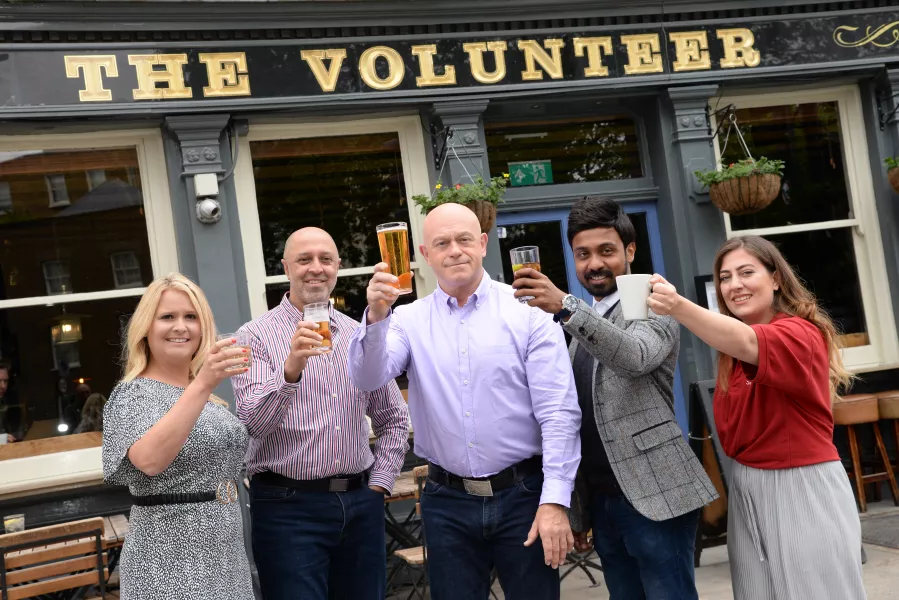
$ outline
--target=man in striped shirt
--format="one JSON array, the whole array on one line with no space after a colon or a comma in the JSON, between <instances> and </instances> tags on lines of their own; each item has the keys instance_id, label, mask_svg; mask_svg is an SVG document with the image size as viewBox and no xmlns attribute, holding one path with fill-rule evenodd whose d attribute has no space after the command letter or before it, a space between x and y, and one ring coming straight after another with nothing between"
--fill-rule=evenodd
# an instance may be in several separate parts
<instances>
[{"instance_id":1,"label":"man in striped shirt","mask_svg":"<svg viewBox=\"0 0 899 600\"><path fill-rule=\"evenodd\" d=\"M251 435L247 464L250 477L253 549L265 600L348 598L380 600L385 596L386 575L384 494L391 491L408 449L408 411L394 380L367 394L353 385L347 369L348 343L359 322L329 307L332 352L319 353L322 337L315 332L317 324L303 320L304 305L327 301L336 284L340 261L335 243L329 234L319 228L305 228L293 233L287 241L282 262L291 289L278 306L243 327L251 338L252 362L249 372L232 378L238 414ZM377 437L374 453L369 448L368 413Z\"/></svg>"}]
</instances>

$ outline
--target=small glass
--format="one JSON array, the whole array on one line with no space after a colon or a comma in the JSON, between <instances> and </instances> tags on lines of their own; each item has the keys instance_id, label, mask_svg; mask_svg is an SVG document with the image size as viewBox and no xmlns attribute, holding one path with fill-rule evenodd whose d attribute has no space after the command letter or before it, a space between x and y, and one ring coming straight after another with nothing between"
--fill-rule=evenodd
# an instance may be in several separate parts
<instances>
[{"instance_id":1,"label":"small glass","mask_svg":"<svg viewBox=\"0 0 899 600\"><path fill-rule=\"evenodd\" d=\"M376 229L382 261L388 265L390 274L396 276L399 280L395 286L401 295L413 292L408 239L408 225L404 222L392 222L378 225Z\"/></svg>"},{"instance_id":2,"label":"small glass","mask_svg":"<svg viewBox=\"0 0 899 600\"><path fill-rule=\"evenodd\" d=\"M510 255L513 274L524 268L530 268L540 272L541 270L539 252L538 246L526 246L517 248L510 249ZM525 303L535 298L531 296L523 296L518 298L520 302Z\"/></svg>"},{"instance_id":3,"label":"small glass","mask_svg":"<svg viewBox=\"0 0 899 600\"><path fill-rule=\"evenodd\" d=\"M25 531L25 514L13 514L11 515L7 515L3 517L4 529L7 534L12 533Z\"/></svg>"},{"instance_id":4,"label":"small glass","mask_svg":"<svg viewBox=\"0 0 899 600\"><path fill-rule=\"evenodd\" d=\"M314 349L322 353L326 353L332 351L332 345L330 327L329 302L322 302L318 303L307 304L304 306L303 317L305 321L317 323L317 327L316 332L323 337L321 344L322 345Z\"/></svg>"},{"instance_id":5,"label":"small glass","mask_svg":"<svg viewBox=\"0 0 899 600\"><path fill-rule=\"evenodd\" d=\"M233 333L221 334L217 337L219 341L226 339L237 339L236 343L224 347L223 349L238 348L243 348L247 350L246 358L248 358L247 364L239 365L226 368L226 371L235 371L250 367L252 363L252 351L250 345L250 335L244 331L239 331Z\"/></svg>"}]
</instances>

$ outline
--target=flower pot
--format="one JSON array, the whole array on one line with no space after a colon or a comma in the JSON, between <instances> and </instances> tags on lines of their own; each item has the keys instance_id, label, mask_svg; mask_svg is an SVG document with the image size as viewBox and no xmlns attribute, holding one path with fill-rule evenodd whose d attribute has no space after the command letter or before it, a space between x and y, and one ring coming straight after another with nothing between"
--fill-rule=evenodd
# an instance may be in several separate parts
<instances>
[{"instance_id":1,"label":"flower pot","mask_svg":"<svg viewBox=\"0 0 899 600\"><path fill-rule=\"evenodd\" d=\"M489 202L481 200L477 200L464 205L473 210L479 221L482 233L489 233L495 224L496 218L496 206Z\"/></svg>"},{"instance_id":2,"label":"flower pot","mask_svg":"<svg viewBox=\"0 0 899 600\"><path fill-rule=\"evenodd\" d=\"M899 194L899 167L895 167L888 170L888 177L891 185L894 190Z\"/></svg>"},{"instance_id":3,"label":"flower pot","mask_svg":"<svg viewBox=\"0 0 899 600\"><path fill-rule=\"evenodd\" d=\"M782 179L780 175L772 174L755 174L747 176L735 178L712 184L710 188L711 201L721 210L733 215L743 215L757 212L768 206L780 193Z\"/></svg>"}]
</instances>

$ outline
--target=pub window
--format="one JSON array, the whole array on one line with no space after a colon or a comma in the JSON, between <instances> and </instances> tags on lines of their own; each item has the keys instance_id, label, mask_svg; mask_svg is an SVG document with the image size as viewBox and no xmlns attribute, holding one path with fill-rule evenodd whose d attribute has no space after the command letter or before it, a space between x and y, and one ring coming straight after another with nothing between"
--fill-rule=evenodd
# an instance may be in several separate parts
<instances>
[{"instance_id":1,"label":"pub window","mask_svg":"<svg viewBox=\"0 0 899 600\"><path fill-rule=\"evenodd\" d=\"M140 262L136 254L130 251L128 252L121 252L110 255L114 279L116 288L120 289L136 287L140 287L144 284L141 275Z\"/></svg>"},{"instance_id":2,"label":"pub window","mask_svg":"<svg viewBox=\"0 0 899 600\"><path fill-rule=\"evenodd\" d=\"M81 367L80 351L78 342L57 343L51 330L51 344L52 362L53 366L51 370L65 373L72 369Z\"/></svg>"},{"instance_id":3,"label":"pub window","mask_svg":"<svg viewBox=\"0 0 899 600\"><path fill-rule=\"evenodd\" d=\"M624 115L611 116L512 121L492 121L485 119L484 125L488 150L489 167L491 176L509 173L511 188L541 185L596 182L639 178L644 175L639 153L639 137L636 123L632 117Z\"/></svg>"},{"instance_id":4,"label":"pub window","mask_svg":"<svg viewBox=\"0 0 899 600\"><path fill-rule=\"evenodd\" d=\"M863 122L857 90L853 87L814 91L734 98L730 100L737 107L736 116L752 156L784 160L786 165L780 197L759 213L741 216L724 215L728 237L750 234L761 235L775 243L833 318L840 331L847 365L859 371L896 361L897 344L885 269ZM729 163L745 158L735 135L731 135L720 161Z\"/></svg>"},{"instance_id":5,"label":"pub window","mask_svg":"<svg viewBox=\"0 0 899 600\"><path fill-rule=\"evenodd\" d=\"M66 294L73 292L68 262L56 260L54 261L45 261L42 265L46 290L48 295Z\"/></svg>"},{"instance_id":6,"label":"pub window","mask_svg":"<svg viewBox=\"0 0 899 600\"><path fill-rule=\"evenodd\" d=\"M49 198L49 207L53 208L66 206L70 205L69 195L65 175L61 174L52 174L44 177L46 183L47 191Z\"/></svg>"},{"instance_id":7,"label":"pub window","mask_svg":"<svg viewBox=\"0 0 899 600\"><path fill-rule=\"evenodd\" d=\"M9 182L0 181L0 216L4 216L12 211L12 196Z\"/></svg>"},{"instance_id":8,"label":"pub window","mask_svg":"<svg viewBox=\"0 0 899 600\"><path fill-rule=\"evenodd\" d=\"M92 190L102 184L106 181L106 173L105 169L91 169L86 172L88 186L88 190Z\"/></svg>"}]
</instances>

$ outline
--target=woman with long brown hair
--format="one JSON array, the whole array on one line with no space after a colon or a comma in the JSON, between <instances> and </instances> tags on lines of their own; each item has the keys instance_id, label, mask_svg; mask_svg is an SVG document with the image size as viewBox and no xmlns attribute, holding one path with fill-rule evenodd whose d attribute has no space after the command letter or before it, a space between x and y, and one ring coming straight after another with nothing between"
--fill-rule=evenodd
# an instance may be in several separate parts
<instances>
[{"instance_id":1,"label":"woman with long brown hair","mask_svg":"<svg viewBox=\"0 0 899 600\"><path fill-rule=\"evenodd\" d=\"M838 338L833 322L772 243L755 235L729 239L715 255L714 275L720 314L704 309L680 296L672 285L656 274L651 280L652 292L647 304L657 314L669 314L718 352L718 376L714 402L715 423L724 452L734 460L728 510L728 548L735 600L784 600L798 598L853 600L866 598L862 580L860 522L849 483L833 442L832 397L852 379L842 363Z\"/></svg>"},{"instance_id":2,"label":"woman with long brown hair","mask_svg":"<svg viewBox=\"0 0 899 600\"><path fill-rule=\"evenodd\" d=\"M149 284L130 321L123 351L124 373L104 409L102 455L105 481L119 485L128 485L133 498L129 531L119 564L122 600L170 598L253 600L251 578L245 549L237 484L248 442L247 430L211 391L228 377L247 371L248 355L242 348L226 348L234 343L233 339L216 342L215 325L209 304L201 289L181 274L170 274Z\"/></svg>"}]
</instances>

